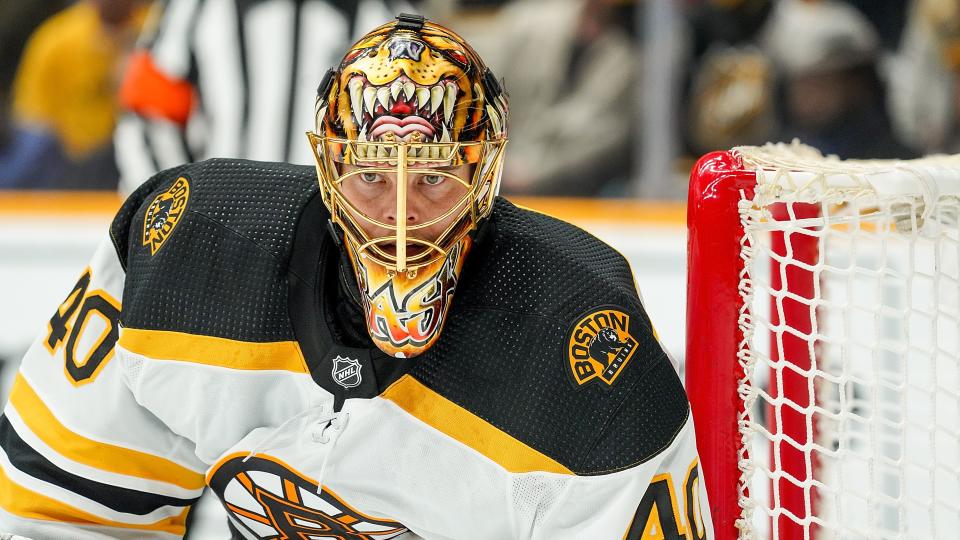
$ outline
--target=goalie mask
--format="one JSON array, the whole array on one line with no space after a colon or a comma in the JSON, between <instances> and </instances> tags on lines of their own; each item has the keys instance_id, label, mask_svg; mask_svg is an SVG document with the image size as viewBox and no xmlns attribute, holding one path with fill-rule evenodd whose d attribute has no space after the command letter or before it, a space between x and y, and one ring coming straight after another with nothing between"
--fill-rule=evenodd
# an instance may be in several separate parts
<instances>
[{"instance_id":1,"label":"goalie mask","mask_svg":"<svg viewBox=\"0 0 960 540\"><path fill-rule=\"evenodd\" d=\"M315 132L307 134L314 152L322 196L357 279L369 334L377 347L395 357L416 357L438 339L475 232L489 215L499 186L506 133L507 99L495 77L463 39L447 29L416 16L402 14L395 21L370 32L351 48L336 70L330 70L318 90Z\"/></svg>"}]
</instances>

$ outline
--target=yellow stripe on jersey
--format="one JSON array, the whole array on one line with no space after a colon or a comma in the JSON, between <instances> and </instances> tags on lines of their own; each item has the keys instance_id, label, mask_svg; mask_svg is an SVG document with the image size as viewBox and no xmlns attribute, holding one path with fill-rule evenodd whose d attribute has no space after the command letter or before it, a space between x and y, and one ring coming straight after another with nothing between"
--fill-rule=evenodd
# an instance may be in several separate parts
<instances>
[{"instance_id":1,"label":"yellow stripe on jersey","mask_svg":"<svg viewBox=\"0 0 960 540\"><path fill-rule=\"evenodd\" d=\"M22 420L35 435L59 454L76 462L105 471L140 478L168 483L190 490L201 489L205 484L204 475L164 458L138 451L88 439L71 431L58 421L22 375L18 372L10 396L10 402L18 412Z\"/></svg>"},{"instance_id":2,"label":"yellow stripe on jersey","mask_svg":"<svg viewBox=\"0 0 960 540\"><path fill-rule=\"evenodd\" d=\"M122 328L118 344L125 349L152 359L181 361L239 370L282 370L300 373L310 373L298 344L294 341L272 342L250 342L168 331Z\"/></svg>"},{"instance_id":3,"label":"yellow stripe on jersey","mask_svg":"<svg viewBox=\"0 0 960 540\"><path fill-rule=\"evenodd\" d=\"M473 414L430 389L409 375L404 375L380 396L393 402L410 414L429 425L479 452L511 472L516 473L536 472L540 471L567 474L574 474L569 469L554 460L505 433L481 418Z\"/></svg>"},{"instance_id":4,"label":"yellow stripe on jersey","mask_svg":"<svg viewBox=\"0 0 960 540\"><path fill-rule=\"evenodd\" d=\"M0 467L0 507L12 514L23 518L91 525L98 525L148 531L160 531L182 536L185 532L185 521L190 508L186 508L178 515L147 524L133 524L114 521L102 518L58 501L14 483Z\"/></svg>"}]
</instances>

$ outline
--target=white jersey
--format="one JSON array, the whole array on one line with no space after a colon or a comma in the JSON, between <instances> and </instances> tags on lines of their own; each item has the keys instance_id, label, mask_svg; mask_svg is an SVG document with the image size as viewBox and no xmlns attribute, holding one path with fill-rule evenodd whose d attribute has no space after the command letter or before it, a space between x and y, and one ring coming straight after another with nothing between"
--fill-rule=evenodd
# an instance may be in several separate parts
<instances>
[{"instance_id":1,"label":"white jersey","mask_svg":"<svg viewBox=\"0 0 960 540\"><path fill-rule=\"evenodd\" d=\"M36 539L101 538L175 538L183 535L187 513L206 484L221 498L236 538L443 539L568 539L713 538L697 456L692 418L677 375L654 337L621 255L568 224L498 201L489 226L471 253L474 271L462 277L449 318L438 343L419 358L392 359L352 339L344 324L338 250L324 226L326 219L311 168L239 161L210 161L161 173L128 199L93 258L24 359L0 425L0 530ZM562 295L536 288L564 279ZM507 267L505 256L529 261L525 267Z\"/></svg>"}]
</instances>

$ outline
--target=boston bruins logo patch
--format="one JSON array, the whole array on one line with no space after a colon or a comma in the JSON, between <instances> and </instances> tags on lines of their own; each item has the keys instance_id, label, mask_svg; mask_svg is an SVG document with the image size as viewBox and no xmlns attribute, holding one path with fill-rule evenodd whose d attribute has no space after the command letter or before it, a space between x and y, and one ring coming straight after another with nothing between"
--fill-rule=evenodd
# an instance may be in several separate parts
<instances>
[{"instance_id":1,"label":"boston bruins logo patch","mask_svg":"<svg viewBox=\"0 0 960 540\"><path fill-rule=\"evenodd\" d=\"M570 373L575 384L581 386L594 381L599 381L608 386L614 383L636 352L637 342L629 332L629 315L612 307L593 311L580 319L571 329L566 350Z\"/></svg>"},{"instance_id":2,"label":"boston bruins logo patch","mask_svg":"<svg viewBox=\"0 0 960 540\"><path fill-rule=\"evenodd\" d=\"M142 244L150 247L151 255L155 254L162 246L166 240L170 236L182 217L186 207L189 195L189 184L186 178L180 177L167 191L157 196L152 202L148 208L144 218L144 226Z\"/></svg>"}]
</instances>

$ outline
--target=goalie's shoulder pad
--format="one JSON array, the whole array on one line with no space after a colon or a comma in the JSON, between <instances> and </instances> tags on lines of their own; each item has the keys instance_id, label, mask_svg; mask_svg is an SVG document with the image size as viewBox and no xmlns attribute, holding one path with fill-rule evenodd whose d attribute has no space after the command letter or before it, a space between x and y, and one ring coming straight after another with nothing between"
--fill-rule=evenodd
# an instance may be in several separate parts
<instances>
[{"instance_id":1,"label":"goalie's shoulder pad","mask_svg":"<svg viewBox=\"0 0 960 540\"><path fill-rule=\"evenodd\" d=\"M250 341L290 340L292 334L286 312L286 270L298 221L304 207L319 190L313 167L232 159L215 159L165 170L146 182L124 203L110 230L127 273L121 318L125 327L183 332Z\"/></svg>"},{"instance_id":2,"label":"goalie's shoulder pad","mask_svg":"<svg viewBox=\"0 0 960 540\"><path fill-rule=\"evenodd\" d=\"M569 223L498 200L491 220L471 253L442 336L411 373L424 384L579 475L600 474L630 467L650 459L668 447L687 420L689 409L682 384L658 341L637 293L632 272L624 256L598 239Z\"/></svg>"}]
</instances>

